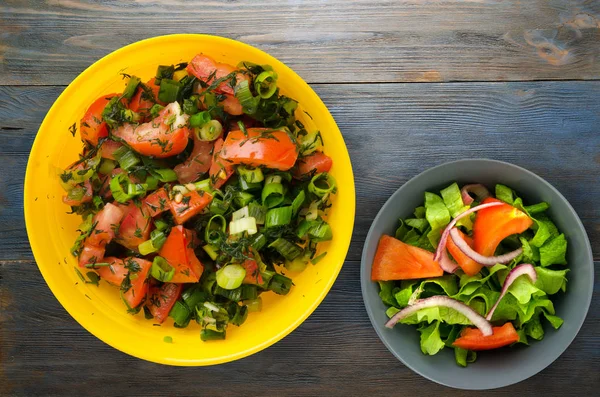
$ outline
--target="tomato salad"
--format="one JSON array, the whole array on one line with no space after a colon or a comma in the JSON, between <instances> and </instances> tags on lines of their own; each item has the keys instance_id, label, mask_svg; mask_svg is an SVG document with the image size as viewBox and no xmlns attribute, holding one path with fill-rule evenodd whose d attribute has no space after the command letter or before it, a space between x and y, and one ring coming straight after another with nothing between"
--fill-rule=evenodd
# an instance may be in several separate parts
<instances>
[{"instance_id":1,"label":"tomato salad","mask_svg":"<svg viewBox=\"0 0 600 397\"><path fill-rule=\"evenodd\" d=\"M567 240L545 213L549 206L544 202L528 206L508 186L496 185L494 198L485 186L479 184L467 185L461 188L455 183L437 193L426 192L424 205L416 208L413 217L402 220L394 236L382 236L373 262L371 279L380 283L380 298L388 308L386 313L391 318L385 326L392 328L399 323L419 326L421 351L425 354L435 355L445 347L454 349L456 361L462 367L475 360L477 351L494 349L519 343L529 344L529 339L540 340L544 335L544 322L557 329L564 321L556 315L552 298L566 291L567 279L566 256Z\"/></svg>"},{"instance_id":2,"label":"tomato salad","mask_svg":"<svg viewBox=\"0 0 600 397\"><path fill-rule=\"evenodd\" d=\"M80 234L71 250L86 275L75 269L83 281L97 285L101 278L116 287L129 313L143 312L159 324L171 316L176 327L186 327L192 319L202 326L201 340L225 339L228 324L242 325L249 312L262 310L261 292L270 291L285 296L292 287L292 280L283 273L302 271L309 263L316 264L327 252L317 253L317 244L332 239L332 230L325 218L336 190L335 180L329 173L333 160L322 151L323 141L319 131L310 131L294 116L299 103L279 92L277 74L270 66L243 62L236 66L220 63L206 55L198 54L188 63L158 66L156 76L145 82L136 76L122 75L128 81L122 93L102 96L92 103L81 119L79 131L84 147L79 159L59 174L60 181L67 193L62 200L84 219L79 228Z\"/></svg>"}]
</instances>

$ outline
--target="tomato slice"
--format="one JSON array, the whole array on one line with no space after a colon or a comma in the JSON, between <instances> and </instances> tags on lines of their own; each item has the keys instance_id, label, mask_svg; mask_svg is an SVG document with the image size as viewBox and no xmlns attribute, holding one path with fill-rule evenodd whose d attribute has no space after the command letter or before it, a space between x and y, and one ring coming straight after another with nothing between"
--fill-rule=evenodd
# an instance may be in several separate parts
<instances>
[{"instance_id":1,"label":"tomato slice","mask_svg":"<svg viewBox=\"0 0 600 397\"><path fill-rule=\"evenodd\" d=\"M453 345L460 348L477 351L482 350L489 350L498 348L509 345L518 341L519 340L519 336L511 322L507 322L502 327L493 327L493 334L489 336L483 336L481 331L477 328L466 328L462 331L461 336L454 341Z\"/></svg>"},{"instance_id":2,"label":"tomato slice","mask_svg":"<svg viewBox=\"0 0 600 397\"><path fill-rule=\"evenodd\" d=\"M244 284L249 284L262 285L264 281L261 274L257 263L255 260L247 259L242 265L246 271L246 275L243 281Z\"/></svg>"},{"instance_id":3,"label":"tomato slice","mask_svg":"<svg viewBox=\"0 0 600 397\"><path fill-rule=\"evenodd\" d=\"M150 217L154 217L162 212L167 211L170 207L170 200L168 194L164 188L160 188L142 200L147 213Z\"/></svg>"},{"instance_id":4,"label":"tomato slice","mask_svg":"<svg viewBox=\"0 0 600 397\"><path fill-rule=\"evenodd\" d=\"M136 92L129 102L128 107L131 110L139 114L142 120L145 121L151 116L150 109L154 106L155 102L156 95L153 96L153 98L148 98L148 94L142 87L138 87ZM153 83L154 79L151 80Z\"/></svg>"},{"instance_id":5,"label":"tomato slice","mask_svg":"<svg viewBox=\"0 0 600 397\"><path fill-rule=\"evenodd\" d=\"M159 252L159 256L163 257L171 266L175 268L175 273L170 282L175 283L199 282L198 281L203 271L203 267L201 263L195 255L192 245L193 235L191 231L186 229L181 226L174 226L171 230L165 242Z\"/></svg>"},{"instance_id":6,"label":"tomato slice","mask_svg":"<svg viewBox=\"0 0 600 397\"><path fill-rule=\"evenodd\" d=\"M521 233L528 229L534 223L528 215L516 208L508 204L486 208L478 211L473 226L473 247L475 251L485 256L492 256L503 239L511 235ZM482 203L499 202L501 201L493 198L486 198Z\"/></svg>"},{"instance_id":7,"label":"tomato slice","mask_svg":"<svg viewBox=\"0 0 600 397\"><path fill-rule=\"evenodd\" d=\"M111 203L107 203L104 208L95 215L93 219L93 223L95 227L92 233L87 237L86 242L95 245L103 247L107 245L115 236L115 231L119 229L119 226L125 214L124 210Z\"/></svg>"},{"instance_id":8,"label":"tomato slice","mask_svg":"<svg viewBox=\"0 0 600 397\"><path fill-rule=\"evenodd\" d=\"M450 253L454 259L461 268L467 275L472 276L480 272L483 266L470 258L461 251L454 243L452 238L447 238L447 248ZM462 239L472 248L473 246L473 240L458 229L457 229Z\"/></svg>"},{"instance_id":9,"label":"tomato slice","mask_svg":"<svg viewBox=\"0 0 600 397\"><path fill-rule=\"evenodd\" d=\"M179 182L183 184L189 183L198 180L204 173L208 172L211 166L213 149L214 149L214 142L205 141L199 140L195 133L191 133L194 141L194 146L192 152L187 160L183 163L175 166L174 170L177 175Z\"/></svg>"},{"instance_id":10,"label":"tomato slice","mask_svg":"<svg viewBox=\"0 0 600 397\"><path fill-rule=\"evenodd\" d=\"M263 128L250 128L246 130L247 135L240 130L230 131L225 141L222 149L220 155L225 161L229 160L232 164L244 164L252 166L266 166L264 167L285 171L293 167L298 157L297 146L286 132L281 130L273 131Z\"/></svg>"},{"instance_id":11,"label":"tomato slice","mask_svg":"<svg viewBox=\"0 0 600 397\"><path fill-rule=\"evenodd\" d=\"M127 205L120 204L119 206L125 214L121 222L115 241L129 249L137 251L139 244L149 239L151 227L151 218L147 212L146 208L143 205L141 208L132 202Z\"/></svg>"},{"instance_id":12,"label":"tomato slice","mask_svg":"<svg viewBox=\"0 0 600 397\"><path fill-rule=\"evenodd\" d=\"M77 188L83 188L84 192L83 197L79 200L74 199L70 199L68 195L64 195L62 199L63 203L72 206L77 206L91 201L93 197L93 189L90 180L86 180L86 181L80 184L76 185Z\"/></svg>"},{"instance_id":13,"label":"tomato slice","mask_svg":"<svg viewBox=\"0 0 600 397\"><path fill-rule=\"evenodd\" d=\"M178 299L181 293L183 287L182 284L170 283L165 283L160 287L154 286L149 288L149 297L147 305L151 313L158 322L161 323L167 318L170 311L173 306Z\"/></svg>"},{"instance_id":14,"label":"tomato slice","mask_svg":"<svg viewBox=\"0 0 600 397\"><path fill-rule=\"evenodd\" d=\"M212 200L213 196L207 192L201 191L200 193L196 191L193 191L183 195L183 199L179 204L174 200L170 200L170 210L177 224L183 224L192 217L200 213Z\"/></svg>"},{"instance_id":15,"label":"tomato slice","mask_svg":"<svg viewBox=\"0 0 600 397\"><path fill-rule=\"evenodd\" d=\"M87 264L103 262L105 252L105 248L103 247L91 244L86 241L83 246L78 258L79 267L85 267L86 263Z\"/></svg>"},{"instance_id":16,"label":"tomato slice","mask_svg":"<svg viewBox=\"0 0 600 397\"><path fill-rule=\"evenodd\" d=\"M113 285L119 287L126 276L128 271L124 266L123 260L118 258L112 257L107 257L103 259L103 262L111 264L107 266L98 267L96 270L100 277L108 282Z\"/></svg>"},{"instance_id":17,"label":"tomato slice","mask_svg":"<svg viewBox=\"0 0 600 397\"><path fill-rule=\"evenodd\" d=\"M95 146L98 144L99 139L108 136L108 129L106 124L102 119L102 112L111 98L117 96L117 94L108 94L100 97L90 105L80 122L80 133L81 139L90 143Z\"/></svg>"},{"instance_id":18,"label":"tomato slice","mask_svg":"<svg viewBox=\"0 0 600 397\"><path fill-rule=\"evenodd\" d=\"M134 150L142 155L151 156L162 158L173 156L182 152L188 144L189 131L186 125L188 116L182 113L180 105L176 102L174 102L165 107L156 118L149 122L137 125L127 123L119 127L113 131L113 135L123 140Z\"/></svg>"},{"instance_id":19,"label":"tomato slice","mask_svg":"<svg viewBox=\"0 0 600 397\"><path fill-rule=\"evenodd\" d=\"M222 138L218 138L215 142L213 153L213 157L209 172L210 177L212 185L217 189L218 189L228 180L231 175L235 172L231 162L224 160L221 156L221 150L224 142Z\"/></svg>"},{"instance_id":20,"label":"tomato slice","mask_svg":"<svg viewBox=\"0 0 600 397\"><path fill-rule=\"evenodd\" d=\"M123 144L109 139L110 140L105 140L102 145L100 150L101 154L101 157L104 158L112 160L116 160L114 156L115 151L123 146Z\"/></svg>"},{"instance_id":21,"label":"tomato slice","mask_svg":"<svg viewBox=\"0 0 600 397\"><path fill-rule=\"evenodd\" d=\"M312 154L297 160L297 167L294 173L295 176L299 177L304 175L309 174L314 170L315 174L317 173L328 172L331 168L333 163L332 159L328 156L321 152L314 152Z\"/></svg>"},{"instance_id":22,"label":"tomato slice","mask_svg":"<svg viewBox=\"0 0 600 397\"><path fill-rule=\"evenodd\" d=\"M443 271L437 262L433 260L434 254L423 249L409 245L401 241L387 235L383 235L380 240L375 256L372 267L371 277L373 281L382 281L412 279L438 277L443 275Z\"/></svg>"},{"instance_id":23,"label":"tomato slice","mask_svg":"<svg viewBox=\"0 0 600 397\"><path fill-rule=\"evenodd\" d=\"M202 54L198 54L190 61L187 67L188 73L196 77L209 85L215 80L220 79L238 70L233 66L228 64L215 62L212 58ZM229 81L224 81L216 87L215 91L219 93L227 94L235 99L235 92ZM250 82L249 77L242 73L237 73L236 78L237 84L244 80Z\"/></svg>"},{"instance_id":24,"label":"tomato slice","mask_svg":"<svg viewBox=\"0 0 600 397\"><path fill-rule=\"evenodd\" d=\"M130 308L134 308L138 306L146 296L148 289L148 275L152 265L152 262L139 258L131 257L124 260L124 267L129 268L128 275L132 287L127 290L128 291L122 293L122 297ZM132 272L131 268L139 268L138 272Z\"/></svg>"}]
</instances>

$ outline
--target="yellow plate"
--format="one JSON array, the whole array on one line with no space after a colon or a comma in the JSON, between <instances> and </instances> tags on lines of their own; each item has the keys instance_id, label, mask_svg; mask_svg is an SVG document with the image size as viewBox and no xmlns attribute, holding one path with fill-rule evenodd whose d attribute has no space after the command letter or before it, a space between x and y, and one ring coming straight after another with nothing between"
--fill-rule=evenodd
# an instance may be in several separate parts
<instances>
[{"instance_id":1,"label":"yellow plate","mask_svg":"<svg viewBox=\"0 0 600 397\"><path fill-rule=\"evenodd\" d=\"M70 84L51 107L39 130L29 158L25 180L24 205L28 236L39 269L56 298L81 325L104 342L128 354L157 363L187 366L219 364L242 358L268 347L288 334L303 322L326 296L341 269L350 243L355 211L355 190L350 159L342 136L334 120L318 96L295 72L273 57L251 46L232 40L213 36L184 34L156 37L129 45L106 56L89 67ZM184 329L175 329L170 319L159 327L144 318L142 313L135 316L128 315L116 289L101 281L100 287L82 283L74 269L78 263L68 252L76 237L80 216L66 214L69 209L61 200L63 194L55 170L65 167L76 160L82 146L78 134L72 138L68 128L80 119L90 104L99 96L123 90L122 72L141 77L144 82L154 76L157 65L186 62L200 52L234 65L243 60L272 65L278 74L281 92L299 101L298 117L309 129L319 129L324 137L326 153L333 158L332 174L337 180L339 188L329 218L335 238L320 250L328 253L316 266L310 265L302 274L292 275L295 285L287 296L278 296L270 292L263 294L263 310L259 313L252 313L241 327L229 326L225 341L201 342L199 335L200 328L195 323ZM165 336L172 336L173 344L163 342ZM310 112L311 120L303 111Z\"/></svg>"}]
</instances>

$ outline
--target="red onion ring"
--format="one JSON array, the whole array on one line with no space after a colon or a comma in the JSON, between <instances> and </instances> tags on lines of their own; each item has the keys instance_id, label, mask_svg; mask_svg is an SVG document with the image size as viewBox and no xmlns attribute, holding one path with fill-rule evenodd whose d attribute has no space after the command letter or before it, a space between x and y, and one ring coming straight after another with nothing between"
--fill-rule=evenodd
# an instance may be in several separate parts
<instances>
[{"instance_id":1,"label":"red onion ring","mask_svg":"<svg viewBox=\"0 0 600 397\"><path fill-rule=\"evenodd\" d=\"M437 248L433 259L439 263L442 256L442 252L445 251L447 240L449 234L451 229L455 226L456 222L464 217L469 215L479 210L491 207L503 205L508 205L503 202L489 202L491 203L482 204L474 207L460 214L449 223L444 230L442 234Z\"/></svg>"},{"instance_id":2,"label":"red onion ring","mask_svg":"<svg viewBox=\"0 0 600 397\"><path fill-rule=\"evenodd\" d=\"M537 280L537 274L533 265L529 264L521 264L512 269L506 278L503 285L500 296L488 313L486 317L487 321L491 321L493 314L500 302L505 295L508 289L513 283L517 278L523 275L527 275L534 284Z\"/></svg>"},{"instance_id":3,"label":"red onion ring","mask_svg":"<svg viewBox=\"0 0 600 397\"><path fill-rule=\"evenodd\" d=\"M473 203L474 199L470 195L471 193L481 200L485 198L490 196L490 192L484 185L480 184L471 184L463 186L461 190L461 194L464 205L469 205Z\"/></svg>"},{"instance_id":4,"label":"red onion ring","mask_svg":"<svg viewBox=\"0 0 600 397\"><path fill-rule=\"evenodd\" d=\"M485 266L492 266L499 263L504 264L508 263L521 254L524 249L521 248L503 255L486 257L478 253L469 246L461 237L457 228L453 228L450 232L450 236L455 245L468 257L478 263Z\"/></svg>"},{"instance_id":5,"label":"red onion ring","mask_svg":"<svg viewBox=\"0 0 600 397\"><path fill-rule=\"evenodd\" d=\"M450 308L457 311L463 315L474 325L480 330L484 336L489 336L493 334L492 327L488 320L487 320L476 312L469 306L459 301L446 296L433 296L429 298L418 300L412 305L408 306L397 313L384 325L388 328L393 328L396 323L422 309L440 306Z\"/></svg>"},{"instance_id":6,"label":"red onion ring","mask_svg":"<svg viewBox=\"0 0 600 397\"><path fill-rule=\"evenodd\" d=\"M446 249L444 249L438 262L443 271L452 274L458 269L458 265L450 258Z\"/></svg>"}]
</instances>

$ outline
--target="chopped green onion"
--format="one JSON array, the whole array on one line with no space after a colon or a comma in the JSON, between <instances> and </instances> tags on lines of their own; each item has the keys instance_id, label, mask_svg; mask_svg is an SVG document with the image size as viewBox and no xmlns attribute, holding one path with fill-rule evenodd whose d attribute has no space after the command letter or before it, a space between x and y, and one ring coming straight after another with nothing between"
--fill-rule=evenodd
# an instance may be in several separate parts
<instances>
[{"instance_id":1,"label":"chopped green onion","mask_svg":"<svg viewBox=\"0 0 600 397\"><path fill-rule=\"evenodd\" d=\"M249 206L244 206L244 207L232 213L232 221L236 221L240 219L249 217Z\"/></svg>"},{"instance_id":2,"label":"chopped green onion","mask_svg":"<svg viewBox=\"0 0 600 397\"><path fill-rule=\"evenodd\" d=\"M128 83L122 95L124 98L131 99L135 94L138 86L141 81L140 77L135 76L131 76L129 79Z\"/></svg>"},{"instance_id":3,"label":"chopped green onion","mask_svg":"<svg viewBox=\"0 0 600 397\"><path fill-rule=\"evenodd\" d=\"M217 249L214 245L208 244L202 247L203 249L209 256L213 261L217 259L218 255Z\"/></svg>"},{"instance_id":4,"label":"chopped green onion","mask_svg":"<svg viewBox=\"0 0 600 397\"><path fill-rule=\"evenodd\" d=\"M265 235L261 233L258 233L254 238L251 244L251 247L258 251L259 250L263 248L267 241L267 239Z\"/></svg>"},{"instance_id":5,"label":"chopped green onion","mask_svg":"<svg viewBox=\"0 0 600 397\"><path fill-rule=\"evenodd\" d=\"M113 160L109 159L102 159L102 160L98 169L98 173L105 175L109 174L115 169L117 162Z\"/></svg>"},{"instance_id":6,"label":"chopped green onion","mask_svg":"<svg viewBox=\"0 0 600 397\"><path fill-rule=\"evenodd\" d=\"M528 214L532 215L546 211L549 207L548 203L544 202L543 202L529 206L525 206L524 208L527 212Z\"/></svg>"},{"instance_id":7,"label":"chopped green onion","mask_svg":"<svg viewBox=\"0 0 600 397\"><path fill-rule=\"evenodd\" d=\"M226 219L220 214L216 214L210 218L205 229L205 241L208 243L216 246L221 242L224 236L226 231L227 223Z\"/></svg>"},{"instance_id":8,"label":"chopped green onion","mask_svg":"<svg viewBox=\"0 0 600 397\"><path fill-rule=\"evenodd\" d=\"M278 75L273 71L264 71L255 78L254 82L254 86L256 91L261 98L266 99L270 98L274 94L277 89L277 84Z\"/></svg>"},{"instance_id":9,"label":"chopped green onion","mask_svg":"<svg viewBox=\"0 0 600 397\"><path fill-rule=\"evenodd\" d=\"M160 65L157 67L157 71L155 77L155 83L160 85L161 79L165 78L169 79L172 78L175 71L175 69L174 65Z\"/></svg>"},{"instance_id":10,"label":"chopped green onion","mask_svg":"<svg viewBox=\"0 0 600 397\"><path fill-rule=\"evenodd\" d=\"M239 178L239 184L242 190L245 191L254 191L259 190L263 187L261 183L252 183L248 182L243 178Z\"/></svg>"},{"instance_id":11,"label":"chopped green onion","mask_svg":"<svg viewBox=\"0 0 600 397\"><path fill-rule=\"evenodd\" d=\"M177 174L172 169L166 168L162 168L160 169L152 169L151 168L150 173L157 178L161 182L172 182L177 180Z\"/></svg>"},{"instance_id":12,"label":"chopped green onion","mask_svg":"<svg viewBox=\"0 0 600 397\"><path fill-rule=\"evenodd\" d=\"M173 343L173 338L170 336L164 336L163 341L163 342L168 343ZM143 308L146 309L146 307Z\"/></svg>"},{"instance_id":13,"label":"chopped green onion","mask_svg":"<svg viewBox=\"0 0 600 397\"><path fill-rule=\"evenodd\" d=\"M141 255L147 255L149 254L157 251L153 245L151 240L147 240L138 245L138 249Z\"/></svg>"},{"instance_id":14,"label":"chopped green onion","mask_svg":"<svg viewBox=\"0 0 600 397\"><path fill-rule=\"evenodd\" d=\"M263 270L265 271L261 271L261 276L263 280L263 284L260 286L264 289L267 289L270 282L273 277L276 273L276 272L268 270Z\"/></svg>"},{"instance_id":15,"label":"chopped green onion","mask_svg":"<svg viewBox=\"0 0 600 397\"><path fill-rule=\"evenodd\" d=\"M233 235L245 232L247 232L249 236L257 233L257 227L255 218L251 217L247 217L230 222L229 227L230 235Z\"/></svg>"},{"instance_id":16,"label":"chopped green onion","mask_svg":"<svg viewBox=\"0 0 600 397\"><path fill-rule=\"evenodd\" d=\"M315 221L318 217L318 202L312 202L310 205L308 210L305 215L306 220L311 221Z\"/></svg>"},{"instance_id":17,"label":"chopped green onion","mask_svg":"<svg viewBox=\"0 0 600 397\"><path fill-rule=\"evenodd\" d=\"M327 255L327 252L323 252L315 257L311 260L312 264L316 265L317 263Z\"/></svg>"},{"instance_id":18,"label":"chopped green onion","mask_svg":"<svg viewBox=\"0 0 600 397\"><path fill-rule=\"evenodd\" d=\"M262 300L260 296L255 299L247 300L242 301L242 305L243 304L248 308L248 312L260 312L262 309Z\"/></svg>"},{"instance_id":19,"label":"chopped green onion","mask_svg":"<svg viewBox=\"0 0 600 397\"><path fill-rule=\"evenodd\" d=\"M256 285L248 284L241 284L243 285L239 287L241 290L241 297L240 295L241 300L250 300L258 298L259 295L257 286Z\"/></svg>"},{"instance_id":20,"label":"chopped green onion","mask_svg":"<svg viewBox=\"0 0 600 397\"><path fill-rule=\"evenodd\" d=\"M182 86L179 82L167 78L163 78L160 83L160 86L158 94L158 99L165 103L171 103L177 101Z\"/></svg>"},{"instance_id":21,"label":"chopped green onion","mask_svg":"<svg viewBox=\"0 0 600 397\"><path fill-rule=\"evenodd\" d=\"M286 206L284 207L274 208L269 210L266 214L265 221L265 227L267 228L286 225L290 224L292 217L292 206Z\"/></svg>"},{"instance_id":22,"label":"chopped green onion","mask_svg":"<svg viewBox=\"0 0 600 397\"><path fill-rule=\"evenodd\" d=\"M146 194L146 190L148 186L149 185L143 184L135 183L129 183L127 187L127 195L131 197L138 196L142 196Z\"/></svg>"},{"instance_id":23,"label":"chopped green onion","mask_svg":"<svg viewBox=\"0 0 600 397\"><path fill-rule=\"evenodd\" d=\"M318 149L322 147L323 143L321 133L318 131L316 132L309 133L303 136L298 138L298 142L300 147L300 153L305 156L314 153Z\"/></svg>"},{"instance_id":24,"label":"chopped green onion","mask_svg":"<svg viewBox=\"0 0 600 397\"><path fill-rule=\"evenodd\" d=\"M182 327L186 326L189 322L191 315L190 310L186 304L178 300L174 304L169 313L169 316L173 318L175 323L179 326Z\"/></svg>"},{"instance_id":25,"label":"chopped green onion","mask_svg":"<svg viewBox=\"0 0 600 397\"><path fill-rule=\"evenodd\" d=\"M262 182L264 179L264 175L260 167L253 168L239 165L237 168L237 171L242 178L249 183L253 183Z\"/></svg>"},{"instance_id":26,"label":"chopped green onion","mask_svg":"<svg viewBox=\"0 0 600 397\"><path fill-rule=\"evenodd\" d=\"M162 231L158 230L153 230L151 233L151 239L148 240L140 244L138 247L140 254L145 255L159 251L162 247L166 240L166 235Z\"/></svg>"},{"instance_id":27,"label":"chopped green onion","mask_svg":"<svg viewBox=\"0 0 600 397\"><path fill-rule=\"evenodd\" d=\"M330 174L325 172L326 173L321 173L314 176L309 184L308 188L310 192L321 198L330 193L335 193L336 189L336 182L334 178Z\"/></svg>"},{"instance_id":28,"label":"chopped green onion","mask_svg":"<svg viewBox=\"0 0 600 397\"><path fill-rule=\"evenodd\" d=\"M299 257L291 261L286 261L284 265L287 270L291 272L295 272L298 273L302 272L306 269L308 262L305 258L306 257Z\"/></svg>"},{"instance_id":29,"label":"chopped green onion","mask_svg":"<svg viewBox=\"0 0 600 397\"><path fill-rule=\"evenodd\" d=\"M154 224L157 230L162 231L164 231L169 228L169 224L166 222L160 219L158 219L154 221Z\"/></svg>"},{"instance_id":30,"label":"chopped green onion","mask_svg":"<svg viewBox=\"0 0 600 397\"><path fill-rule=\"evenodd\" d=\"M235 315L231 318L230 322L235 325L237 326L241 326L246 320L248 315L248 308L245 306L241 306L237 305L236 304L237 308Z\"/></svg>"},{"instance_id":31,"label":"chopped green onion","mask_svg":"<svg viewBox=\"0 0 600 397\"><path fill-rule=\"evenodd\" d=\"M146 191L149 191L156 190L158 186L159 181L158 178L153 175L148 175L144 183L146 186Z\"/></svg>"},{"instance_id":32,"label":"chopped green onion","mask_svg":"<svg viewBox=\"0 0 600 397\"><path fill-rule=\"evenodd\" d=\"M112 178L109 185L113 198L120 203L126 203L134 197L124 192L124 185L128 190L131 183L126 174L121 173L114 176Z\"/></svg>"},{"instance_id":33,"label":"chopped green onion","mask_svg":"<svg viewBox=\"0 0 600 397\"><path fill-rule=\"evenodd\" d=\"M163 282L169 282L173 277L175 272L175 268L170 265L163 257L156 256L153 261L151 269L151 276L156 279Z\"/></svg>"},{"instance_id":34,"label":"chopped green onion","mask_svg":"<svg viewBox=\"0 0 600 397\"><path fill-rule=\"evenodd\" d=\"M245 192L236 192L233 200L236 205L241 208L247 205L253 200L254 200L254 196L252 194Z\"/></svg>"},{"instance_id":35,"label":"chopped green onion","mask_svg":"<svg viewBox=\"0 0 600 397\"><path fill-rule=\"evenodd\" d=\"M317 221L304 220L297 226L296 231L296 235L300 238L304 238L312 227L313 227L319 222Z\"/></svg>"},{"instance_id":36,"label":"chopped green onion","mask_svg":"<svg viewBox=\"0 0 600 397\"><path fill-rule=\"evenodd\" d=\"M184 99L182 109L185 114L192 115L197 114L199 110L197 105L198 101L198 97L197 96L193 96L188 99Z\"/></svg>"},{"instance_id":37,"label":"chopped green onion","mask_svg":"<svg viewBox=\"0 0 600 397\"><path fill-rule=\"evenodd\" d=\"M184 290L181 296L184 302L187 306L189 308L193 311L199 303L207 299L207 295L198 284Z\"/></svg>"},{"instance_id":38,"label":"chopped green onion","mask_svg":"<svg viewBox=\"0 0 600 397\"><path fill-rule=\"evenodd\" d=\"M283 256L286 260L291 261L302 255L303 251L301 247L283 238L279 237L269 245L269 248L273 248Z\"/></svg>"},{"instance_id":39,"label":"chopped green onion","mask_svg":"<svg viewBox=\"0 0 600 397\"><path fill-rule=\"evenodd\" d=\"M229 290L231 289L226 289L221 287L217 285L214 292L215 295L221 296L231 301L237 302L241 300L241 291L242 293L241 287L236 288Z\"/></svg>"},{"instance_id":40,"label":"chopped green onion","mask_svg":"<svg viewBox=\"0 0 600 397\"><path fill-rule=\"evenodd\" d=\"M116 150L113 155L118 162L121 168L125 170L128 170L140 162L140 158L130 149L126 146L122 146Z\"/></svg>"},{"instance_id":41,"label":"chopped green onion","mask_svg":"<svg viewBox=\"0 0 600 397\"><path fill-rule=\"evenodd\" d=\"M150 110L151 117L154 118L158 117L159 114L164 108L165 107L159 104L154 104Z\"/></svg>"},{"instance_id":42,"label":"chopped green onion","mask_svg":"<svg viewBox=\"0 0 600 397\"><path fill-rule=\"evenodd\" d=\"M264 224L266 215L267 209L265 206L261 205L256 202L252 201L248 206L248 216L253 217L255 218L256 222L259 225Z\"/></svg>"},{"instance_id":43,"label":"chopped green onion","mask_svg":"<svg viewBox=\"0 0 600 397\"><path fill-rule=\"evenodd\" d=\"M226 332L225 330L221 331L219 331L208 329L202 329L200 333L200 337L202 341L220 340L224 340L226 336Z\"/></svg>"},{"instance_id":44,"label":"chopped green onion","mask_svg":"<svg viewBox=\"0 0 600 397\"><path fill-rule=\"evenodd\" d=\"M301 208L305 201L306 197L304 190L301 190L293 201L291 205L292 207L292 216L296 216L300 208Z\"/></svg>"},{"instance_id":45,"label":"chopped green onion","mask_svg":"<svg viewBox=\"0 0 600 397\"><path fill-rule=\"evenodd\" d=\"M269 289L277 294L282 295L287 295L292 287L292 280L289 278L280 274L275 274L271 280L269 284Z\"/></svg>"},{"instance_id":46,"label":"chopped green onion","mask_svg":"<svg viewBox=\"0 0 600 397\"><path fill-rule=\"evenodd\" d=\"M283 202L284 198L284 186L280 183L269 183L267 182L264 187L261 195L262 203L268 208L273 208L279 205Z\"/></svg>"},{"instance_id":47,"label":"chopped green onion","mask_svg":"<svg viewBox=\"0 0 600 397\"><path fill-rule=\"evenodd\" d=\"M201 127L211 121L211 117L208 111L204 111L195 114L190 117L189 120L190 127L197 128Z\"/></svg>"},{"instance_id":48,"label":"chopped green onion","mask_svg":"<svg viewBox=\"0 0 600 397\"><path fill-rule=\"evenodd\" d=\"M209 211L214 214L217 214L222 215L226 213L229 208L229 205L221 200L217 198L213 198L210 205L209 206Z\"/></svg>"},{"instance_id":49,"label":"chopped green onion","mask_svg":"<svg viewBox=\"0 0 600 397\"><path fill-rule=\"evenodd\" d=\"M86 192L86 188L82 186L77 186L68 191L67 195L67 199L71 201L81 201L83 198Z\"/></svg>"},{"instance_id":50,"label":"chopped green onion","mask_svg":"<svg viewBox=\"0 0 600 397\"><path fill-rule=\"evenodd\" d=\"M300 223L297 229L297 234L299 238L304 238L307 234L312 241L317 242L322 242L331 240L333 236L332 231L330 226L327 222L323 221L309 221L305 220Z\"/></svg>"},{"instance_id":51,"label":"chopped green onion","mask_svg":"<svg viewBox=\"0 0 600 397\"><path fill-rule=\"evenodd\" d=\"M216 272L217 284L222 288L228 290L232 290L238 288L242 283L246 275L246 271L245 268L238 264L231 264L221 268Z\"/></svg>"},{"instance_id":52,"label":"chopped green onion","mask_svg":"<svg viewBox=\"0 0 600 397\"><path fill-rule=\"evenodd\" d=\"M199 140L206 141L213 141L218 138L222 134L223 128L221 123L217 120L211 120L205 124L201 127L195 127L194 132Z\"/></svg>"},{"instance_id":53,"label":"chopped green onion","mask_svg":"<svg viewBox=\"0 0 600 397\"><path fill-rule=\"evenodd\" d=\"M208 178L194 183L195 187L196 190L203 191L210 193L214 191L212 187L210 178Z\"/></svg>"},{"instance_id":54,"label":"chopped green onion","mask_svg":"<svg viewBox=\"0 0 600 397\"><path fill-rule=\"evenodd\" d=\"M278 183L280 184L282 181L282 176L278 174L271 174L266 177L265 184ZM288 182L290 181L289 179Z\"/></svg>"},{"instance_id":55,"label":"chopped green onion","mask_svg":"<svg viewBox=\"0 0 600 397\"><path fill-rule=\"evenodd\" d=\"M242 80L235 88L235 96L239 101L243 108L244 113L251 115L256 113L260 99L260 97L254 97L250 90L249 84L247 80Z\"/></svg>"}]
</instances>

